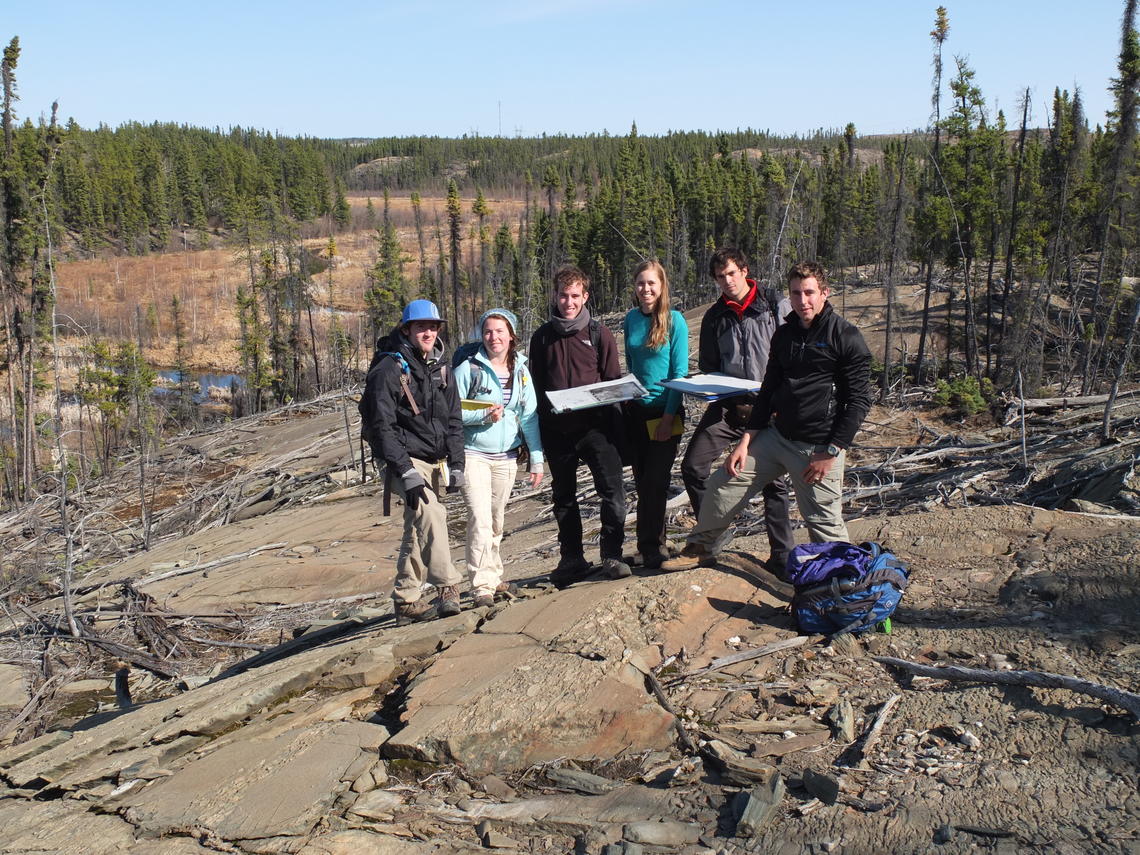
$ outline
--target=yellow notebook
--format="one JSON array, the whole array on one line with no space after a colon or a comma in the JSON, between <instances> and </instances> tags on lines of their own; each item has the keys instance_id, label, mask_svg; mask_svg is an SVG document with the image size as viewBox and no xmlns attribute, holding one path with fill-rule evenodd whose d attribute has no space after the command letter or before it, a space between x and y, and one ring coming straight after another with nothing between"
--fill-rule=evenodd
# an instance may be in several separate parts
<instances>
[{"instance_id":1,"label":"yellow notebook","mask_svg":"<svg viewBox=\"0 0 1140 855\"><path fill-rule=\"evenodd\" d=\"M493 402L481 400L461 399L461 408L464 410L478 410L487 409L493 406Z\"/></svg>"},{"instance_id":2,"label":"yellow notebook","mask_svg":"<svg viewBox=\"0 0 1140 855\"><path fill-rule=\"evenodd\" d=\"M649 438L654 439L661 420L662 419L658 418L647 421L646 424ZM683 434L684 430L684 423L683 419L675 416L673 422L672 431L671 436L678 436Z\"/></svg>"}]
</instances>

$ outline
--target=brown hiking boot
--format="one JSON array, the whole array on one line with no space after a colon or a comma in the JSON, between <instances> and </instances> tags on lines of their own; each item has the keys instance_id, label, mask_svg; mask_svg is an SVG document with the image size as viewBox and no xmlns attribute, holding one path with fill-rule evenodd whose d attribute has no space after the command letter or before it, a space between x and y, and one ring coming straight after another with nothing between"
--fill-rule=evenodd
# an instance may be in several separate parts
<instances>
[{"instance_id":1,"label":"brown hiking boot","mask_svg":"<svg viewBox=\"0 0 1140 855\"><path fill-rule=\"evenodd\" d=\"M494 606L494 595L483 594L481 595L476 595L473 599L473 604L475 608L486 608Z\"/></svg>"},{"instance_id":2,"label":"brown hiking boot","mask_svg":"<svg viewBox=\"0 0 1140 855\"><path fill-rule=\"evenodd\" d=\"M461 610L459 588L454 586L444 586L439 588L439 594L438 611L440 616L445 617L453 616L459 614Z\"/></svg>"},{"instance_id":3,"label":"brown hiking boot","mask_svg":"<svg viewBox=\"0 0 1140 855\"><path fill-rule=\"evenodd\" d=\"M416 622L430 620L439 616L435 607L426 599L422 599L409 603L395 602L394 609L397 626L403 626Z\"/></svg>"},{"instance_id":4,"label":"brown hiking boot","mask_svg":"<svg viewBox=\"0 0 1140 855\"><path fill-rule=\"evenodd\" d=\"M686 544L679 554L662 562L659 568L665 572L672 572L690 569L700 566L706 566L714 562L714 557L702 548L691 544Z\"/></svg>"},{"instance_id":5,"label":"brown hiking boot","mask_svg":"<svg viewBox=\"0 0 1140 855\"><path fill-rule=\"evenodd\" d=\"M511 601L517 598L519 592L518 587L515 583L503 581L498 584L494 592L494 598L498 600L504 600Z\"/></svg>"}]
</instances>

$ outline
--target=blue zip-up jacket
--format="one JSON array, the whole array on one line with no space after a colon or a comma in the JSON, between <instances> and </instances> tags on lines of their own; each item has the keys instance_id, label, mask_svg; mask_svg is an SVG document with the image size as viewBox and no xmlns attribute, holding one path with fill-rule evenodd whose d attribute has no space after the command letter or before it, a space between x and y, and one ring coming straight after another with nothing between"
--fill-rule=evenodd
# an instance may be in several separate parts
<instances>
[{"instance_id":1,"label":"blue zip-up jacket","mask_svg":"<svg viewBox=\"0 0 1140 855\"><path fill-rule=\"evenodd\" d=\"M462 410L464 441L465 448L489 454L503 453L519 447L524 437L529 450L531 471L541 472L544 459L537 415L537 395L525 355L517 352L513 380L512 398L499 422L484 422L485 410ZM491 365L484 347L480 347L473 357L480 365L478 388L472 388L472 368L469 358L453 369L460 399L488 401L502 405L504 398L503 389L495 370Z\"/></svg>"}]
</instances>

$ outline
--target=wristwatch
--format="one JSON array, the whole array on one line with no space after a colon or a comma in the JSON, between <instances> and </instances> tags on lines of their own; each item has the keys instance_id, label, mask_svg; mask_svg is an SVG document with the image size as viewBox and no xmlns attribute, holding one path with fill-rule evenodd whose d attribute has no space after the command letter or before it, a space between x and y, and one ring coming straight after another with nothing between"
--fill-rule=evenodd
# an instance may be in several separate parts
<instances>
[{"instance_id":1,"label":"wristwatch","mask_svg":"<svg viewBox=\"0 0 1140 855\"><path fill-rule=\"evenodd\" d=\"M829 444L827 447L826 452L829 456L834 458L839 456L842 451L842 448L834 444Z\"/></svg>"}]
</instances>

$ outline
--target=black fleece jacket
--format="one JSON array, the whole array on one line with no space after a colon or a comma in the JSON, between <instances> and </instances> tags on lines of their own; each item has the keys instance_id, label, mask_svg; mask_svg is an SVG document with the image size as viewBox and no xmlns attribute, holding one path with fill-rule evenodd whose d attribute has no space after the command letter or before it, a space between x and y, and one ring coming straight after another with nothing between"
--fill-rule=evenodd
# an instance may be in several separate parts
<instances>
[{"instance_id":1,"label":"black fleece jacket","mask_svg":"<svg viewBox=\"0 0 1140 855\"><path fill-rule=\"evenodd\" d=\"M829 302L806 330L793 311L773 335L767 368L749 426L752 430L767 427L774 414L774 426L788 440L849 448L871 405L870 378L871 354L860 331L836 313Z\"/></svg>"},{"instance_id":2,"label":"black fleece jacket","mask_svg":"<svg viewBox=\"0 0 1140 855\"><path fill-rule=\"evenodd\" d=\"M364 420L372 426L372 436L368 437L376 456L384 460L397 475L412 468L411 457L431 462L446 459L451 468L462 470L465 462L460 404L456 383L442 344L439 340L426 361L415 346L397 328L386 338L377 342L377 351L399 353L403 360L390 355L377 358L369 371L361 403ZM404 392L401 380L405 364L408 369L409 388L420 412L415 414Z\"/></svg>"}]
</instances>

